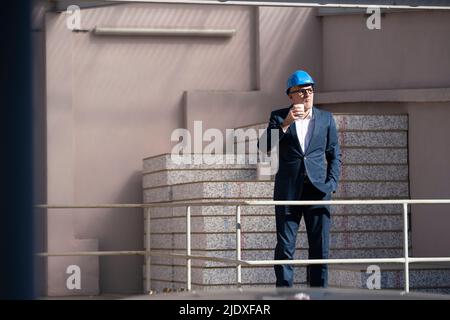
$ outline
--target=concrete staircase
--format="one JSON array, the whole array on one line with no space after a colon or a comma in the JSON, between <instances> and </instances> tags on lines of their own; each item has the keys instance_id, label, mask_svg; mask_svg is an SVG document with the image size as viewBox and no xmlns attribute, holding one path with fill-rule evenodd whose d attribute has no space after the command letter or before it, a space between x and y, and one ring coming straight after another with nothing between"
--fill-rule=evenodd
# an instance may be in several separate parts
<instances>
[{"instance_id":1,"label":"concrete staircase","mask_svg":"<svg viewBox=\"0 0 450 320\"><path fill-rule=\"evenodd\" d=\"M408 120L406 115L335 115L343 157L341 182L334 199L387 199L408 198L407 126ZM194 202L251 200L271 200L273 195L273 181L257 181L256 165L248 162L237 164L233 155L204 155L202 161L196 161L201 155L183 156L193 164L177 165L171 158L170 153L144 159L143 187L145 203L170 202ZM402 255L402 207L398 205L339 205L332 208L332 222L330 246L330 258L367 258L398 257ZM235 258L235 207L213 207L192 207L192 254ZM276 242L274 208L270 207L242 207L242 259L273 259L273 253ZM151 209L151 249L185 253L185 208L175 207ZM234 287L236 273L234 265L193 260L192 283L194 289L213 289ZM165 288L177 289L185 287L186 272L184 259L152 257L151 262L151 289L161 291ZM431 290L440 286L439 292L444 292L450 288L450 271L434 266L411 270L411 289ZM367 276L366 265L330 266L329 286L342 287L366 287ZM243 287L273 287L275 281L273 267L242 267ZM380 265L382 288L402 288L402 265L390 266ZM307 247L306 232L302 222L297 242L297 258L307 258ZM296 285L305 285L305 267L296 267ZM235 143L249 150L254 150L251 145L257 140L239 140ZM241 129L262 129L266 124L262 124Z\"/></svg>"}]
</instances>

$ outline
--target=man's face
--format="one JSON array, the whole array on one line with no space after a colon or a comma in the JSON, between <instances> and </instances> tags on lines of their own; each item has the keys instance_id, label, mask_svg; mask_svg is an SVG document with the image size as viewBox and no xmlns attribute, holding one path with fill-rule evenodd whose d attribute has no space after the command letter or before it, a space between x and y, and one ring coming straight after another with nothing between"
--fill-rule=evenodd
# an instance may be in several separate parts
<instances>
[{"instance_id":1,"label":"man's face","mask_svg":"<svg viewBox=\"0 0 450 320\"><path fill-rule=\"evenodd\" d=\"M309 86L299 87L301 86L292 87L290 90L289 97L291 100L293 104L303 104L305 105L305 109L309 109L312 108L314 95L313 88L310 84Z\"/></svg>"}]
</instances>

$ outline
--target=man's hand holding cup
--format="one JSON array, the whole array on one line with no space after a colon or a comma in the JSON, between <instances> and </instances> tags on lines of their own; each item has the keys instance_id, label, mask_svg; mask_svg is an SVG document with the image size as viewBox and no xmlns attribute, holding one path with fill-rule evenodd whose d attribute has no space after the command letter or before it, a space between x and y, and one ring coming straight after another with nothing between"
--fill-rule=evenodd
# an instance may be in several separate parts
<instances>
[{"instance_id":1,"label":"man's hand holding cup","mask_svg":"<svg viewBox=\"0 0 450 320\"><path fill-rule=\"evenodd\" d=\"M290 110L282 125L282 128L285 133L287 129L295 120L299 119L302 119L306 117L308 113L306 109L304 104L294 104L292 108Z\"/></svg>"}]
</instances>

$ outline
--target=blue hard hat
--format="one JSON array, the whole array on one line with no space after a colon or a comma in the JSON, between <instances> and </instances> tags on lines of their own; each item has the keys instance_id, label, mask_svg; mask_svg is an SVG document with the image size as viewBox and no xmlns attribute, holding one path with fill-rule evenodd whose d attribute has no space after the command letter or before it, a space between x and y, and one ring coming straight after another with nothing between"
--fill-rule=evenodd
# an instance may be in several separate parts
<instances>
[{"instance_id":1,"label":"blue hard hat","mask_svg":"<svg viewBox=\"0 0 450 320\"><path fill-rule=\"evenodd\" d=\"M287 87L286 91L287 95L289 93L289 89L296 86L300 86L315 85L314 81L310 75L306 72L302 70L297 70L288 78L287 83Z\"/></svg>"}]
</instances>

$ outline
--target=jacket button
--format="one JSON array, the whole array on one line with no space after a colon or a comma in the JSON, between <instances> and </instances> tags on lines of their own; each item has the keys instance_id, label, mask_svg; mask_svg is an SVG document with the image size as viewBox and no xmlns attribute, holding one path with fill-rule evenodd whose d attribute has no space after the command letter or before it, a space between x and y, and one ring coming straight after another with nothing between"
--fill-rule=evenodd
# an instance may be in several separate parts
<instances>
[{"instance_id":1,"label":"jacket button","mask_svg":"<svg viewBox=\"0 0 450 320\"><path fill-rule=\"evenodd\" d=\"M306 155L305 157L304 155L304 159L307 159Z\"/></svg>"}]
</instances>

